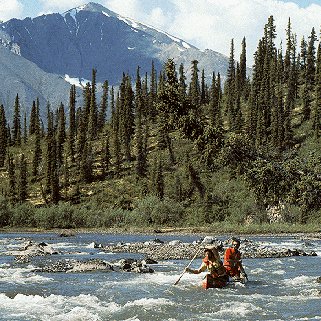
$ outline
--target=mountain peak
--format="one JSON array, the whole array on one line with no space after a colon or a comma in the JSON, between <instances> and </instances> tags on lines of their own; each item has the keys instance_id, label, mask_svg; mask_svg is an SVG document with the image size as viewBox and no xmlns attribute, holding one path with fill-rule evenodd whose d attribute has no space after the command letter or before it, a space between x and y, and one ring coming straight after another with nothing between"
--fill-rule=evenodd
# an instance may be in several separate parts
<instances>
[{"instance_id":1,"label":"mountain peak","mask_svg":"<svg viewBox=\"0 0 321 321\"><path fill-rule=\"evenodd\" d=\"M78 12L82 11L86 11L93 12L101 13L107 16L111 16L116 17L117 15L116 13L97 3L91 2L88 3L80 6L69 10L63 13L62 15L65 16L68 14L72 15L70 16L75 16Z\"/></svg>"}]
</instances>

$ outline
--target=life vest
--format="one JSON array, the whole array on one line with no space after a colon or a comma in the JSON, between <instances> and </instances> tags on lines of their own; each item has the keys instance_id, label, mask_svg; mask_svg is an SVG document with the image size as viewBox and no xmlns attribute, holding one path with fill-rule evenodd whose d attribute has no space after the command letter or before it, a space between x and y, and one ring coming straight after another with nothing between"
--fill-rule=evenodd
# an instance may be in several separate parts
<instances>
[{"instance_id":1,"label":"life vest","mask_svg":"<svg viewBox=\"0 0 321 321\"><path fill-rule=\"evenodd\" d=\"M226 275L224 267L221 261L213 261L215 262L210 261L207 257L203 259L203 261L207 267L208 270L212 277L215 278Z\"/></svg>"},{"instance_id":2,"label":"life vest","mask_svg":"<svg viewBox=\"0 0 321 321\"><path fill-rule=\"evenodd\" d=\"M238 275L239 275L240 264L241 260L241 252L237 250L237 251L233 248L229 248L225 251L224 258L224 266L229 275L233 276ZM230 261L228 260L232 260L232 262Z\"/></svg>"}]
</instances>

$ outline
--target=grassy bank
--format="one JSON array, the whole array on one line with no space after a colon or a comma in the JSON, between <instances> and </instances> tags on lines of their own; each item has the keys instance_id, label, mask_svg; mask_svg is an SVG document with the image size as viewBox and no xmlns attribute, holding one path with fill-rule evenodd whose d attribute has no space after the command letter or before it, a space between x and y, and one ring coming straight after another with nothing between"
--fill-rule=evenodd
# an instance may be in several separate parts
<instances>
[{"instance_id":1,"label":"grassy bank","mask_svg":"<svg viewBox=\"0 0 321 321\"><path fill-rule=\"evenodd\" d=\"M215 223L207 226L173 227L168 226L156 227L143 227L127 226L108 228L79 228L61 229L57 228L53 229L36 228L28 227L5 227L0 229L0 233L55 233L59 234L63 233L71 236L80 233L97 233L120 234L155 234L159 235L166 234L186 234L219 235L225 234L232 235L272 235L295 234L312 234L321 233L321 226L314 224L295 224L281 223L261 224L241 225L224 222L222 223Z\"/></svg>"}]
</instances>

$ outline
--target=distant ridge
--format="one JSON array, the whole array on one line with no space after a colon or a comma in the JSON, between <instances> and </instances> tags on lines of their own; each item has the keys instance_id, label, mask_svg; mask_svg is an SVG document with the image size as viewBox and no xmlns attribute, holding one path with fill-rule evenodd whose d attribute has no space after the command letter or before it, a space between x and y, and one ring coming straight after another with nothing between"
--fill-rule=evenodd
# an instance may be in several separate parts
<instances>
[{"instance_id":1,"label":"distant ridge","mask_svg":"<svg viewBox=\"0 0 321 321\"><path fill-rule=\"evenodd\" d=\"M212 50L202 51L185 41L165 32L138 22L130 18L124 17L98 4L91 2L85 5L73 8L61 14L57 13L43 15L35 18L13 19L0 24L0 44L17 55L37 65L43 72L60 75L63 79L66 75L73 78L91 79L92 69L97 69L97 81L102 82L107 79L110 84L117 85L122 77L123 72L128 73L134 79L138 65L141 69L141 73L150 73L153 60L157 72L161 69L168 58L173 58L177 65L184 63L187 79L189 76L191 61L195 59L199 61L199 70L204 69L207 82L211 81L213 71L220 72L223 80L227 69L228 61L227 57ZM12 77L16 75L17 81L25 84L24 91L29 91L32 87L27 78L23 80L15 70L15 66L11 65ZM7 87L0 92L0 97L4 97L8 91L14 91L14 88ZM40 88L37 93L45 99L49 95ZM25 67L20 67L25 74L29 74L30 65L26 64ZM30 90L30 95L26 95L26 104L30 104L29 97L33 94ZM15 96L15 91L9 97ZM44 87L50 87L49 83Z\"/></svg>"}]
</instances>

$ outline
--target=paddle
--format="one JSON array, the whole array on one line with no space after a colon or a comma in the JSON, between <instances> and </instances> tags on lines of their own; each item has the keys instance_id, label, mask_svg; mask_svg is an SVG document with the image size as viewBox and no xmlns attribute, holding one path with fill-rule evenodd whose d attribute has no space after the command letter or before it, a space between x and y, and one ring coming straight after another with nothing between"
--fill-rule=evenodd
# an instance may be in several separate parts
<instances>
[{"instance_id":1,"label":"paddle","mask_svg":"<svg viewBox=\"0 0 321 321\"><path fill-rule=\"evenodd\" d=\"M241 274L245 275L246 282L248 282L249 281L246 273L243 266L242 265L240 271L241 269Z\"/></svg>"},{"instance_id":2,"label":"paddle","mask_svg":"<svg viewBox=\"0 0 321 321\"><path fill-rule=\"evenodd\" d=\"M189 263L185 268L183 272L179 277L178 280L172 285L177 285L182 277L185 273L187 268L189 268L192 263L199 253L201 249L200 247L196 252L195 254Z\"/></svg>"}]
</instances>

